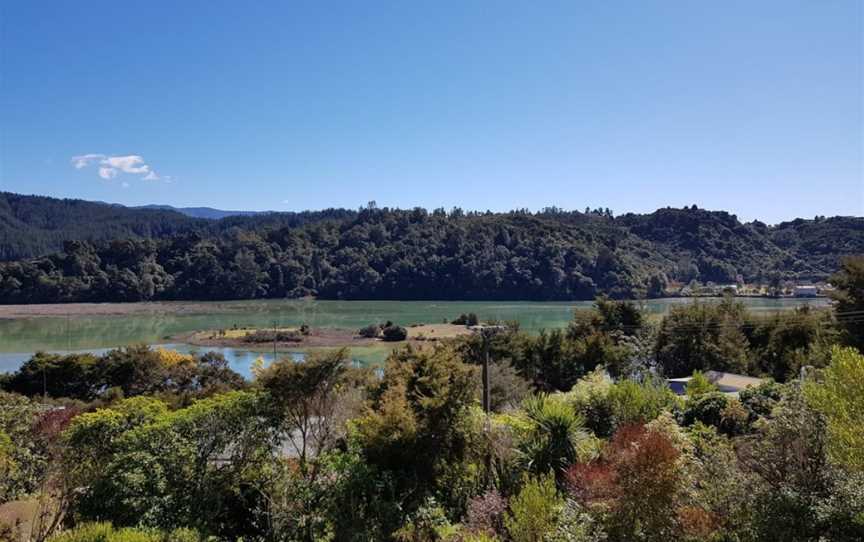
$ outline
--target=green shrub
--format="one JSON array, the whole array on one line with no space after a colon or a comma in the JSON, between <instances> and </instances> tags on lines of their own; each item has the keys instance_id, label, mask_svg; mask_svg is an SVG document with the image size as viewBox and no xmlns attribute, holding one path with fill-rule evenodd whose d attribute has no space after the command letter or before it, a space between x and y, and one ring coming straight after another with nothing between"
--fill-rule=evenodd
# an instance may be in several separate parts
<instances>
[{"instance_id":1,"label":"green shrub","mask_svg":"<svg viewBox=\"0 0 864 542\"><path fill-rule=\"evenodd\" d=\"M683 424L688 427L698 421L710 426L720 429L723 418L723 412L727 407L729 400L727 396L720 392L710 392L689 401L688 402L683 414Z\"/></svg>"},{"instance_id":2,"label":"green shrub","mask_svg":"<svg viewBox=\"0 0 864 542\"><path fill-rule=\"evenodd\" d=\"M692 399L711 392L718 391L718 388L712 383L709 380L702 372L697 370L693 372L692 377L688 382L686 388L686 393L688 398Z\"/></svg>"},{"instance_id":3,"label":"green shrub","mask_svg":"<svg viewBox=\"0 0 864 542\"><path fill-rule=\"evenodd\" d=\"M563 508L564 502L557 492L554 476L550 474L539 478L533 478L527 479L521 491L511 499L510 511L505 518L505 526L513 542L539 542L544 540L556 530L559 516Z\"/></svg>"},{"instance_id":4,"label":"green shrub","mask_svg":"<svg viewBox=\"0 0 864 542\"><path fill-rule=\"evenodd\" d=\"M476 326L479 322L478 316L474 313L463 314L464 313L450 323L454 325Z\"/></svg>"},{"instance_id":5,"label":"green shrub","mask_svg":"<svg viewBox=\"0 0 864 542\"><path fill-rule=\"evenodd\" d=\"M370 324L358 330L358 336L366 338L377 338L381 333L381 326L378 324Z\"/></svg>"},{"instance_id":6,"label":"green shrub","mask_svg":"<svg viewBox=\"0 0 864 542\"><path fill-rule=\"evenodd\" d=\"M202 538L196 530L185 528L181 528L168 532L151 529L129 528L115 529L110 522L91 522L77 525L73 529L61 532L50 538L48 542L199 542Z\"/></svg>"},{"instance_id":7,"label":"green shrub","mask_svg":"<svg viewBox=\"0 0 864 542\"><path fill-rule=\"evenodd\" d=\"M294 330L256 330L243 336L243 342L250 343L292 342L301 342L303 337L301 332Z\"/></svg>"},{"instance_id":8,"label":"green shrub","mask_svg":"<svg viewBox=\"0 0 864 542\"><path fill-rule=\"evenodd\" d=\"M407 331L404 327L396 325L389 325L382 330L382 336L384 341L393 342L406 340L407 336Z\"/></svg>"},{"instance_id":9,"label":"green shrub","mask_svg":"<svg viewBox=\"0 0 864 542\"><path fill-rule=\"evenodd\" d=\"M616 428L625 425L637 423L646 423L656 418L665 410L673 408L677 402L677 398L664 381L656 378L650 378L642 382L627 380L616 383L610 388L608 396Z\"/></svg>"}]
</instances>

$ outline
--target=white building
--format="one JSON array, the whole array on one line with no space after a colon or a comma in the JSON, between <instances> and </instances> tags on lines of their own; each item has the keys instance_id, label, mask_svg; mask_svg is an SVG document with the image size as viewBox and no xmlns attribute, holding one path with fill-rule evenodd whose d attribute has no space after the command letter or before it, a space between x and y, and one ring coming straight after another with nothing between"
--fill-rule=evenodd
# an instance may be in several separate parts
<instances>
[{"instance_id":1,"label":"white building","mask_svg":"<svg viewBox=\"0 0 864 542\"><path fill-rule=\"evenodd\" d=\"M794 288L794 297L816 297L818 293L817 287L814 285L796 285Z\"/></svg>"}]
</instances>

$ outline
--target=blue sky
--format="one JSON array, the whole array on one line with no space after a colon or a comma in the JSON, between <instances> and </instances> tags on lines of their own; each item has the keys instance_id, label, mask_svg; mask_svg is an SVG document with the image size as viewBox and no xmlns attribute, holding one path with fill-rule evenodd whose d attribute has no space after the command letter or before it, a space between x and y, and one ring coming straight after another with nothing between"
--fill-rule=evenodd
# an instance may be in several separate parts
<instances>
[{"instance_id":1,"label":"blue sky","mask_svg":"<svg viewBox=\"0 0 864 542\"><path fill-rule=\"evenodd\" d=\"M864 215L863 3L857 0L512 2L501 1L213 2L69 2L32 0L0 3L2 34L0 129L0 190L136 204L206 205L223 208L293 210L339 206L354 208L374 199L381 206L482 209L608 207L619 213L693 204L771 222L820 214Z\"/></svg>"}]
</instances>

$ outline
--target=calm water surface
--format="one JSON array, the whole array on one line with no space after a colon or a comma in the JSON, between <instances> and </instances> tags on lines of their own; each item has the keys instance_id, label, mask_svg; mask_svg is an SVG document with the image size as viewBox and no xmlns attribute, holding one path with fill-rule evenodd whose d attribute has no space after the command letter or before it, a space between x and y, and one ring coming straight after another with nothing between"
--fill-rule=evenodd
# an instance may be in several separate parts
<instances>
[{"instance_id":1,"label":"calm water surface","mask_svg":"<svg viewBox=\"0 0 864 542\"><path fill-rule=\"evenodd\" d=\"M370 323L389 320L403 325L449 321L463 313L475 312L481 320L517 321L524 330L535 332L539 330L566 327L575 309L588 309L594 302L469 302L260 300L212 304L213 312L198 314L144 314L121 316L88 316L46 317L0 320L0 372L14 370L35 351L68 352L88 351L101 352L111 348L139 343L168 344L183 351L195 350L190 345L176 344L175 336L199 330L239 327L292 326L307 323L313 327L359 328ZM768 312L790 309L803 304L826 306L827 300L740 298L751 311ZM206 348L222 352L237 372L248 375L250 365L261 354L268 362L274 354L252 352L228 348ZM685 298L640 301L650 314L663 314L675 305L692 302ZM352 353L359 361L375 363L386 355L386 351L379 349L373 351Z\"/></svg>"}]
</instances>

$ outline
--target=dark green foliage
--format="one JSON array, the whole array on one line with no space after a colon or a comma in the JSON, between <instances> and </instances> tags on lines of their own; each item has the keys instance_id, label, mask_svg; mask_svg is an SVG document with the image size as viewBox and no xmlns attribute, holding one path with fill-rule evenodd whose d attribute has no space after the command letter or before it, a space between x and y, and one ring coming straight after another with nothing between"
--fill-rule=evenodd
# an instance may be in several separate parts
<instances>
[{"instance_id":1,"label":"dark green foliage","mask_svg":"<svg viewBox=\"0 0 864 542\"><path fill-rule=\"evenodd\" d=\"M393 352L388 360L384 378L372 391L372 402L366 415L355 421L357 430L354 442L362 451L366 462L377 470L380 483L365 489L366 497L361 498L379 508L383 502L392 502L395 508L402 511L401 522L431 496L448 509L462 509L476 486L476 467L471 469L470 460L476 460L474 445L477 427L470 422L469 409L475 402L478 374L474 367L462 363L454 351L444 347L418 349L408 346ZM375 522L390 522L395 518L377 518ZM389 525L386 530L393 531L399 525Z\"/></svg>"},{"instance_id":2,"label":"dark green foliage","mask_svg":"<svg viewBox=\"0 0 864 542\"><path fill-rule=\"evenodd\" d=\"M0 200L0 212L12 217L0 223L0 259L20 259L0 266L0 302L134 301L156 299L242 299L313 295L329 299L590 299L603 292L613 298L635 298L660 295L668 280L734 281L739 273L747 281L766 281L772 271L787 278L823 279L836 270L838 256L850 248L834 242L811 263L805 255L793 256L771 243L769 231L752 224L741 224L731 215L691 209L664 209L650 215L627 215L615 219L609 214L546 211L534 214L523 211L498 214L364 208L359 211L329 210L313 213L279 213L227 218L217 221L194 219L169 211L125 209L121 207L5 194ZM861 219L845 218L800 227L830 227L834 232L854 239L850 246L864 244ZM51 217L68 217L58 224Z\"/></svg>"},{"instance_id":3,"label":"dark green foliage","mask_svg":"<svg viewBox=\"0 0 864 542\"><path fill-rule=\"evenodd\" d=\"M3 381L3 389L28 396L62 397L88 401L118 392L123 396L129 397L144 394L166 393L181 396L201 396L243 387L243 378L228 367L227 362L221 354L210 352L196 358L186 357L179 363L166 362L160 351L143 346L135 346L110 351L102 356L87 354L72 354L66 355L37 353Z\"/></svg>"},{"instance_id":4,"label":"dark green foliage","mask_svg":"<svg viewBox=\"0 0 864 542\"><path fill-rule=\"evenodd\" d=\"M739 393L739 400L749 413L751 422L761 417L768 417L782 397L784 386L770 381L759 386L746 388Z\"/></svg>"},{"instance_id":5,"label":"dark green foliage","mask_svg":"<svg viewBox=\"0 0 864 542\"><path fill-rule=\"evenodd\" d=\"M376 338L380 336L382 327L378 324L370 324L358 330L358 336L366 338Z\"/></svg>"},{"instance_id":6,"label":"dark green foliage","mask_svg":"<svg viewBox=\"0 0 864 542\"><path fill-rule=\"evenodd\" d=\"M391 324L383 328L381 332L382 337L384 341L392 342L403 341L407 338L407 331L404 327L396 325Z\"/></svg>"},{"instance_id":7,"label":"dark green foliage","mask_svg":"<svg viewBox=\"0 0 864 542\"><path fill-rule=\"evenodd\" d=\"M243 341L249 343L261 343L284 342L301 342L303 335L300 331L290 330L275 330L261 329L247 334L243 337Z\"/></svg>"},{"instance_id":8,"label":"dark green foliage","mask_svg":"<svg viewBox=\"0 0 864 542\"><path fill-rule=\"evenodd\" d=\"M767 317L757 317L749 316L743 328L752 352L751 359L755 362L750 371L766 374L781 383L798 376L802 367L807 365L821 367L827 364L828 350L825 346L836 341L837 331L829 311L818 311L804 305L792 311L777 314Z\"/></svg>"},{"instance_id":9,"label":"dark green foliage","mask_svg":"<svg viewBox=\"0 0 864 542\"><path fill-rule=\"evenodd\" d=\"M704 424L719 428L723 420L723 411L726 409L729 399L726 395L720 392L709 392L690 399L683 413L683 424L689 426L698 421Z\"/></svg>"},{"instance_id":10,"label":"dark green foliage","mask_svg":"<svg viewBox=\"0 0 864 542\"><path fill-rule=\"evenodd\" d=\"M544 394L540 394L526 399L523 409L531 425L530 435L525 440L524 452L528 462L528 469L536 475L554 474L559 483L563 482L565 470L576 461L579 441L588 437L583 430L584 419L568 404L563 401Z\"/></svg>"},{"instance_id":11,"label":"dark green foliage","mask_svg":"<svg viewBox=\"0 0 864 542\"><path fill-rule=\"evenodd\" d=\"M450 323L457 325L475 326L479 323L477 315L474 313L470 313L466 314L459 314L461 315Z\"/></svg>"},{"instance_id":12,"label":"dark green foliage","mask_svg":"<svg viewBox=\"0 0 864 542\"><path fill-rule=\"evenodd\" d=\"M77 489L74 498L75 521L109 520L116 526L139 526L169 530L181 527L192 527L204 533L232 538L256 535L260 533L248 511L250 497L245 491L255 480L255 472L271 457L276 445L265 418L259 415L262 410L260 396L247 392L232 392L196 402L184 409L169 412L163 402L145 398L127 399L114 407L77 416L65 434L67 440L66 471Z\"/></svg>"},{"instance_id":13,"label":"dark green foliage","mask_svg":"<svg viewBox=\"0 0 864 542\"><path fill-rule=\"evenodd\" d=\"M808 406L798 387L790 387L770 418L752 440L739 448L740 459L757 477L759 484L755 493L753 507L756 538L763 541L860 540L864 535L864 497L860 490L861 479L850 471L838 470L828 459L828 437L825 420L820 414Z\"/></svg>"},{"instance_id":14,"label":"dark green foliage","mask_svg":"<svg viewBox=\"0 0 864 542\"><path fill-rule=\"evenodd\" d=\"M834 295L837 320L844 326L846 342L851 345L856 347L864 351L864 310L864 256L860 255L843 259L841 270L832 277L832 282L837 289Z\"/></svg>"},{"instance_id":15,"label":"dark green foliage","mask_svg":"<svg viewBox=\"0 0 864 542\"><path fill-rule=\"evenodd\" d=\"M690 376L695 370L704 371L711 370L741 373L747 372L748 358L748 341L742 331L745 313L742 305L727 298L720 304L698 303L688 304L672 308L661 324L656 345L656 355L658 363L667 377Z\"/></svg>"}]
</instances>

